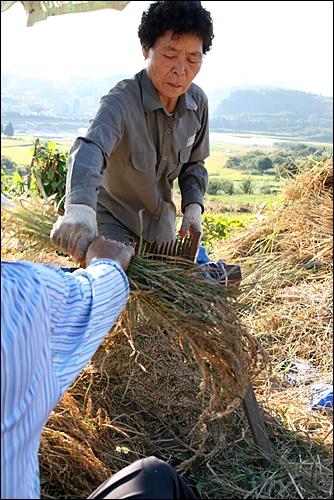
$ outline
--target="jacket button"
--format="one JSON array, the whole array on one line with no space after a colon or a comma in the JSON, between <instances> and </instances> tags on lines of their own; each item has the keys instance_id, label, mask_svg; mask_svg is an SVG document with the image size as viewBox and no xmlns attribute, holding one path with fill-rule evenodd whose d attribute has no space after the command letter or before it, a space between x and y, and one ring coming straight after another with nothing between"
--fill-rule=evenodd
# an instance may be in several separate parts
<instances>
[{"instance_id":1,"label":"jacket button","mask_svg":"<svg viewBox=\"0 0 334 500\"><path fill-rule=\"evenodd\" d=\"M166 155L164 156L163 157L164 162L165 161L168 160L168 156Z\"/></svg>"}]
</instances>

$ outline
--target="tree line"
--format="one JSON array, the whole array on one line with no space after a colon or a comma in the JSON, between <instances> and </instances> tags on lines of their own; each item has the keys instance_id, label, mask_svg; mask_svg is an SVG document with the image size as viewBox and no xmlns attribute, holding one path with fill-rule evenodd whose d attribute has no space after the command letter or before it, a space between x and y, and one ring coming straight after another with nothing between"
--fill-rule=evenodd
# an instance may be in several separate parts
<instances>
[{"instance_id":1,"label":"tree line","mask_svg":"<svg viewBox=\"0 0 334 500\"><path fill-rule=\"evenodd\" d=\"M281 89L266 89L252 90L248 89L234 91L222 100L210 117L210 130L220 132L236 132L277 134L291 136L301 136L315 141L328 142L333 142L333 121L332 116L334 99L304 92Z\"/></svg>"}]
</instances>

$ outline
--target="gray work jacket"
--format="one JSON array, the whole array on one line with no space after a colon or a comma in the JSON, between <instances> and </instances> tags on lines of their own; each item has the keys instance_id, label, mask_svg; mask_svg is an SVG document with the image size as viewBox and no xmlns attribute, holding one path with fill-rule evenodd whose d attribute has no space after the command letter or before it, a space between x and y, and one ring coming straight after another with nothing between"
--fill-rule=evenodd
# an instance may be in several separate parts
<instances>
[{"instance_id":1,"label":"gray work jacket","mask_svg":"<svg viewBox=\"0 0 334 500\"><path fill-rule=\"evenodd\" d=\"M119 221L136 236L140 237L141 227L139 213L142 209L142 238L147 241L160 243L175 239L175 225L176 209L173 200L173 181L178 178L182 199L181 204L182 210L190 203L199 203L204 211L204 197L208 180L208 174L203 161L210 153L208 118L208 101L204 92L196 85L192 83L186 93L179 97L177 107L173 115L165 110L155 88L144 69L132 78L121 81L112 88L109 93L101 98L100 106L85 136L76 138L70 151L67 184L66 204L87 204L96 209L97 202L104 207Z\"/></svg>"}]
</instances>

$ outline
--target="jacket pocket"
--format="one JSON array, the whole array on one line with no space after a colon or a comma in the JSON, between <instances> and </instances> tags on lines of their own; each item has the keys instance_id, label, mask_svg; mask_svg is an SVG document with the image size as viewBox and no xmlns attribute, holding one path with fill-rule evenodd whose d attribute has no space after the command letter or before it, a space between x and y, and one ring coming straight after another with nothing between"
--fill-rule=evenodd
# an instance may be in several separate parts
<instances>
[{"instance_id":1,"label":"jacket pocket","mask_svg":"<svg viewBox=\"0 0 334 500\"><path fill-rule=\"evenodd\" d=\"M176 178L179 174L183 165L184 164L188 162L190 157L192 147L188 147L180 150L178 156L178 163L176 169L168 174L168 179L171 181L175 180Z\"/></svg>"},{"instance_id":2,"label":"jacket pocket","mask_svg":"<svg viewBox=\"0 0 334 500\"><path fill-rule=\"evenodd\" d=\"M156 151L149 151L145 152L132 152L128 162L128 166L129 182L139 188L146 188L154 186L155 182L156 174L157 154Z\"/></svg>"},{"instance_id":3,"label":"jacket pocket","mask_svg":"<svg viewBox=\"0 0 334 500\"><path fill-rule=\"evenodd\" d=\"M130 158L130 164L137 170L141 172L154 173L155 171L157 160L157 156L156 151L149 151L147 152L132 152Z\"/></svg>"},{"instance_id":4,"label":"jacket pocket","mask_svg":"<svg viewBox=\"0 0 334 500\"><path fill-rule=\"evenodd\" d=\"M179 155L179 163L183 164L182 165L188 162L191 154L192 149L191 147L187 147L180 150Z\"/></svg>"}]
</instances>

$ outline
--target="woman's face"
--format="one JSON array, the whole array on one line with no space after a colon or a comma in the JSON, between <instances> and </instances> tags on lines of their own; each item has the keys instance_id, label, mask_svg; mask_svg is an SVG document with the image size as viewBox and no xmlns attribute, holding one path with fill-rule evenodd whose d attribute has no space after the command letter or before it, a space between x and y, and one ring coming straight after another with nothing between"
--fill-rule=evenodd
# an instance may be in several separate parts
<instances>
[{"instance_id":1,"label":"woman's face","mask_svg":"<svg viewBox=\"0 0 334 500\"><path fill-rule=\"evenodd\" d=\"M186 92L193 80L201 69L203 54L202 50L203 46L202 40L195 35L190 34L176 35L171 31L167 31L157 39L153 47L148 50L146 45L142 44L143 55L148 62L147 67L147 73L157 91L162 103L167 111L172 112L175 110L179 96Z\"/></svg>"}]
</instances>

